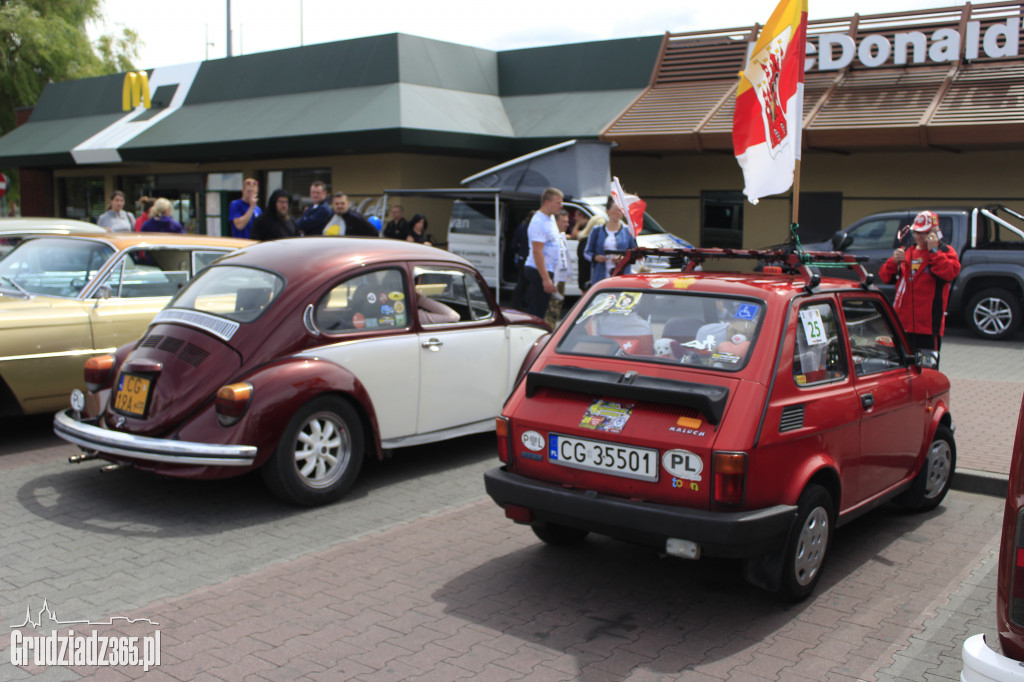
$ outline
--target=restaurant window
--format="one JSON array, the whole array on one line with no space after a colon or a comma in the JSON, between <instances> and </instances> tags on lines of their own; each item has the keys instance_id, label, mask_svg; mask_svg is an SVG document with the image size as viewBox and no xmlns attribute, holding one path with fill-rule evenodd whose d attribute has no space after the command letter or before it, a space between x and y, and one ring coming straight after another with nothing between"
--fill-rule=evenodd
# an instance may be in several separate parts
<instances>
[{"instance_id":1,"label":"restaurant window","mask_svg":"<svg viewBox=\"0 0 1024 682\"><path fill-rule=\"evenodd\" d=\"M107 199L104 195L104 180L100 175L90 177L67 177L58 179L58 197L59 215L63 217L95 223L99 216L107 210Z\"/></svg>"},{"instance_id":2,"label":"restaurant window","mask_svg":"<svg viewBox=\"0 0 1024 682\"><path fill-rule=\"evenodd\" d=\"M732 248L743 248L743 193L734 191L702 191L701 196L701 235L700 246L705 247Z\"/></svg>"}]
</instances>

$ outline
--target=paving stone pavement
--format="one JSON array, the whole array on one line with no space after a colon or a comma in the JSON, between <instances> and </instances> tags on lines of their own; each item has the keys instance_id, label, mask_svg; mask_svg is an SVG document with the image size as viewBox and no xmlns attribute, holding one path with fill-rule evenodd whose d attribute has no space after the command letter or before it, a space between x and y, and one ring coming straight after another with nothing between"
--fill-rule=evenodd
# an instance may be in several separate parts
<instances>
[{"instance_id":1,"label":"paving stone pavement","mask_svg":"<svg viewBox=\"0 0 1024 682\"><path fill-rule=\"evenodd\" d=\"M800 605L784 605L742 582L737 565L729 562L686 562L606 539L592 539L582 547L561 550L541 545L527 528L511 524L482 492L481 473L495 464L489 435L400 451L392 461L367 467L349 497L327 509L297 510L270 499L257 477L203 483L160 479L132 471L101 477L94 466L71 467L64 462L74 448L37 437L22 451L0 443L0 499L6 500L0 538L6 560L0 569L0 615L11 626L45 599L67 618L145 617L160 623L162 658L160 668L14 667L7 652L9 627L0 632L0 679L307 680L786 680L957 680L960 672L960 647L967 636L983 631L996 644L993 601L1002 499L954 489L939 510L916 516L887 505L838 530L818 592ZM943 369L951 377L961 466L1006 468L1024 377L1019 341L988 345L954 333L944 342ZM113 625L105 634L148 635L152 625Z\"/></svg>"}]
</instances>

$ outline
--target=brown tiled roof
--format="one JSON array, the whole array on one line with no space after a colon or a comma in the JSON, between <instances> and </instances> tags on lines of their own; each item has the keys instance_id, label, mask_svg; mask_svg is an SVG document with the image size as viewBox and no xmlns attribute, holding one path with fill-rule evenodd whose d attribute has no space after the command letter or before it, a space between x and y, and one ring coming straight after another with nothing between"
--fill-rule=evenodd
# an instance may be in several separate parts
<instances>
[{"instance_id":1,"label":"brown tiled roof","mask_svg":"<svg viewBox=\"0 0 1024 682\"><path fill-rule=\"evenodd\" d=\"M825 33L846 33L860 46L862 36L874 34L892 38L895 33L918 30L928 35L940 28L956 30L962 35L959 61L905 66L895 65L891 54L886 64L870 69L856 60L840 71L809 71L805 77L804 148L843 151L935 147L961 149L1024 145L1024 47L1018 50L1018 56L994 59L982 52L976 59L963 59L967 21L980 21L982 37L988 27L1024 15L1024 2L995 2L938 9L810 21L807 34L812 38ZM653 150L676 151L731 150L732 113L739 72L743 67L749 42L756 39L760 26L666 35L649 87L601 132L602 139L617 142L621 150Z\"/></svg>"}]
</instances>

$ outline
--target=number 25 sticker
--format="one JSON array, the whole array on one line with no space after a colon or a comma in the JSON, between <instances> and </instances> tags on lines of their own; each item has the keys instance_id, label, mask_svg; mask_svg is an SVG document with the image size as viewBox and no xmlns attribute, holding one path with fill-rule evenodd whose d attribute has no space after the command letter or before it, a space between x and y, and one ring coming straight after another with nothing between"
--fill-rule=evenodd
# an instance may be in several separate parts
<instances>
[{"instance_id":1,"label":"number 25 sticker","mask_svg":"<svg viewBox=\"0 0 1024 682\"><path fill-rule=\"evenodd\" d=\"M824 330L824 326L819 309L800 310L800 316L808 345L818 345L826 343L828 340Z\"/></svg>"}]
</instances>

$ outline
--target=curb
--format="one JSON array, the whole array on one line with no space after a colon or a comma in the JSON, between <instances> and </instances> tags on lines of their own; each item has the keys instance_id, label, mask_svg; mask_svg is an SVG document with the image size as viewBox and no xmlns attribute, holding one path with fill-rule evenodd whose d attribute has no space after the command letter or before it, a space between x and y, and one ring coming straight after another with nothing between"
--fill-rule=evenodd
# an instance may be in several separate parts
<instances>
[{"instance_id":1,"label":"curb","mask_svg":"<svg viewBox=\"0 0 1024 682\"><path fill-rule=\"evenodd\" d=\"M952 480L951 488L959 491L990 495L1003 498L1007 495L1009 482L1008 475L967 469L956 469Z\"/></svg>"}]
</instances>

